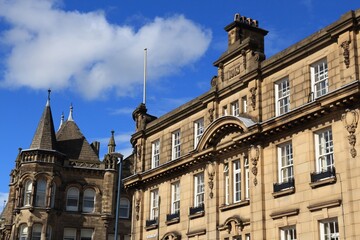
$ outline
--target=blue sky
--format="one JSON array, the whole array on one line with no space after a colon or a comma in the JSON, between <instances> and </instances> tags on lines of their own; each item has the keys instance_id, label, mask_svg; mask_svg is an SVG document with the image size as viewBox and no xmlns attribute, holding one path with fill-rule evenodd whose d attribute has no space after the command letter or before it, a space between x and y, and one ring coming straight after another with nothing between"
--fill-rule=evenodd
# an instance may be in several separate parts
<instances>
[{"instance_id":1,"label":"blue sky","mask_svg":"<svg viewBox=\"0 0 360 240\"><path fill-rule=\"evenodd\" d=\"M193 98L209 90L212 76L216 75L216 69L212 64L227 47L227 37L224 27L232 21L235 13L258 20L260 27L269 31L265 41L266 56L269 57L337 20L342 14L360 7L358 0L339 1L335 0L320 1L310 0L291 1L287 0L270 0L247 1L225 0L220 1L208 0L140 0L136 1L82 0L0 0L0 100L2 115L0 122L1 143L0 194L0 212L8 191L9 175L20 147L24 149L29 147L47 99L47 89L52 88L51 101L52 111L56 127L58 127L62 111L67 118L71 102L74 107L74 119L89 142L97 140L101 142L101 158L105 154L111 129L115 131L117 150L126 156L131 153L130 136L135 126L130 114L142 102L143 90L143 62L144 48L148 48L147 56L148 62L147 95L146 104L150 114L160 116Z\"/></svg>"}]
</instances>

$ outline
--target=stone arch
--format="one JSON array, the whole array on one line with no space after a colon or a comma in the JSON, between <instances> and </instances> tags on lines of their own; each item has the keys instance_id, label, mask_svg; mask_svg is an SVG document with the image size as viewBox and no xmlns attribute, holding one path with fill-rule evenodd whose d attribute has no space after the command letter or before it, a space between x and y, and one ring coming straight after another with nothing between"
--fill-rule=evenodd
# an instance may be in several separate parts
<instances>
[{"instance_id":1,"label":"stone arch","mask_svg":"<svg viewBox=\"0 0 360 240\"><path fill-rule=\"evenodd\" d=\"M223 137L232 133L243 133L248 131L248 127L255 124L251 119L244 117L228 116L224 116L217 119L210 124L205 130L196 148L197 151L203 150L215 146L220 142Z\"/></svg>"},{"instance_id":2,"label":"stone arch","mask_svg":"<svg viewBox=\"0 0 360 240\"><path fill-rule=\"evenodd\" d=\"M243 222L240 217L236 216L232 216L225 220L224 225L223 223L223 228L227 230L229 234L236 235L238 234L239 230L242 230L244 226L243 227Z\"/></svg>"},{"instance_id":3,"label":"stone arch","mask_svg":"<svg viewBox=\"0 0 360 240\"><path fill-rule=\"evenodd\" d=\"M161 239L162 240L179 240L181 239L181 235L179 233L175 232L169 232L165 234Z\"/></svg>"}]
</instances>

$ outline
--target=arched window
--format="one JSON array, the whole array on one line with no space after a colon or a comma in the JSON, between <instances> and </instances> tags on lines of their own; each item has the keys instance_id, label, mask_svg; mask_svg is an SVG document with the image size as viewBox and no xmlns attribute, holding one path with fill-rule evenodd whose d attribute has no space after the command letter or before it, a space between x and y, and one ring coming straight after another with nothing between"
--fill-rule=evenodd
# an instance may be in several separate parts
<instances>
[{"instance_id":1,"label":"arched window","mask_svg":"<svg viewBox=\"0 0 360 240\"><path fill-rule=\"evenodd\" d=\"M53 183L51 189L51 200L50 207L53 208L55 207L56 189L56 185L57 184Z\"/></svg>"},{"instance_id":2,"label":"arched window","mask_svg":"<svg viewBox=\"0 0 360 240\"><path fill-rule=\"evenodd\" d=\"M83 202L83 212L92 212L94 211L95 195L95 191L92 189L87 189L84 191Z\"/></svg>"},{"instance_id":3,"label":"arched window","mask_svg":"<svg viewBox=\"0 0 360 240\"><path fill-rule=\"evenodd\" d=\"M79 190L77 188L73 187L72 187L68 189L67 193L66 206L66 210L69 211L78 211L79 195Z\"/></svg>"},{"instance_id":4,"label":"arched window","mask_svg":"<svg viewBox=\"0 0 360 240\"><path fill-rule=\"evenodd\" d=\"M26 224L22 224L21 226L20 224L19 233L19 240L28 240L28 228Z\"/></svg>"},{"instance_id":5,"label":"arched window","mask_svg":"<svg viewBox=\"0 0 360 240\"><path fill-rule=\"evenodd\" d=\"M29 206L31 205L32 189L32 181L28 180L29 181L26 181L24 186L23 201L23 206Z\"/></svg>"},{"instance_id":6,"label":"arched window","mask_svg":"<svg viewBox=\"0 0 360 240\"><path fill-rule=\"evenodd\" d=\"M41 207L45 207L46 205L46 181L44 180L39 180L37 181L36 190L36 197L35 206Z\"/></svg>"},{"instance_id":7,"label":"arched window","mask_svg":"<svg viewBox=\"0 0 360 240\"><path fill-rule=\"evenodd\" d=\"M130 204L129 200L126 198L120 198L119 216L121 218L129 218L129 214Z\"/></svg>"},{"instance_id":8,"label":"arched window","mask_svg":"<svg viewBox=\"0 0 360 240\"><path fill-rule=\"evenodd\" d=\"M32 236L31 240L41 240L42 225L40 224L34 224L32 228Z\"/></svg>"}]
</instances>

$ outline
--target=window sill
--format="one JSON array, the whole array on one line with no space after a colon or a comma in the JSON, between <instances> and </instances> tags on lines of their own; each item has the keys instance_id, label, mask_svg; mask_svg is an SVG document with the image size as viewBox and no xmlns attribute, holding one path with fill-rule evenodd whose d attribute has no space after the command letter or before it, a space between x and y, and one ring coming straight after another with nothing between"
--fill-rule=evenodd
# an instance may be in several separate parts
<instances>
[{"instance_id":1,"label":"window sill","mask_svg":"<svg viewBox=\"0 0 360 240\"><path fill-rule=\"evenodd\" d=\"M247 200L243 200L239 202L233 204L225 205L224 205L219 208L221 212L222 211L225 211L236 208L240 207L247 206L250 204L250 200L248 198Z\"/></svg>"},{"instance_id":2,"label":"window sill","mask_svg":"<svg viewBox=\"0 0 360 240\"><path fill-rule=\"evenodd\" d=\"M146 226L145 229L147 231L152 230L158 228L158 224L154 224L152 225Z\"/></svg>"},{"instance_id":3,"label":"window sill","mask_svg":"<svg viewBox=\"0 0 360 240\"><path fill-rule=\"evenodd\" d=\"M166 225L170 225L175 224L180 222L180 218L179 217L175 217L177 218L174 218L165 222Z\"/></svg>"},{"instance_id":4,"label":"window sill","mask_svg":"<svg viewBox=\"0 0 360 240\"><path fill-rule=\"evenodd\" d=\"M205 215L205 212L204 211L201 211L197 212L193 214L189 215L189 219L193 219L201 217Z\"/></svg>"},{"instance_id":5,"label":"window sill","mask_svg":"<svg viewBox=\"0 0 360 240\"><path fill-rule=\"evenodd\" d=\"M310 188L315 188L320 187L326 185L328 185L336 183L337 180L335 176L327 178L325 178L318 181L309 183L309 185L312 187Z\"/></svg>"},{"instance_id":6,"label":"window sill","mask_svg":"<svg viewBox=\"0 0 360 240\"><path fill-rule=\"evenodd\" d=\"M275 198L288 195L295 193L295 187L291 187L291 188L284 189L280 191L276 192L274 192L273 191L272 196Z\"/></svg>"}]
</instances>

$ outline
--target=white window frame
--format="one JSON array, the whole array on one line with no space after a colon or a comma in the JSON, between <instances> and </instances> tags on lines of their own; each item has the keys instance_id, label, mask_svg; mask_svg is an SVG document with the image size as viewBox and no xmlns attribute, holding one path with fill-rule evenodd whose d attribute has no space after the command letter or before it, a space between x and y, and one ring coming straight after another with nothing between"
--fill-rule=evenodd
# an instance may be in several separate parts
<instances>
[{"instance_id":1,"label":"white window frame","mask_svg":"<svg viewBox=\"0 0 360 240\"><path fill-rule=\"evenodd\" d=\"M74 228L64 228L64 233L63 240L75 240L77 239L76 236L77 238L76 229Z\"/></svg>"},{"instance_id":2,"label":"white window frame","mask_svg":"<svg viewBox=\"0 0 360 240\"><path fill-rule=\"evenodd\" d=\"M129 218L130 206L130 201L126 198L120 198L119 211L119 218Z\"/></svg>"},{"instance_id":3,"label":"white window frame","mask_svg":"<svg viewBox=\"0 0 360 240\"><path fill-rule=\"evenodd\" d=\"M277 149L278 155L277 153L278 159L278 177L279 183L287 182L291 181L294 177L293 155L292 145L291 141L278 146Z\"/></svg>"},{"instance_id":4,"label":"white window frame","mask_svg":"<svg viewBox=\"0 0 360 240\"><path fill-rule=\"evenodd\" d=\"M21 224L19 230L19 240L28 240L28 234L29 234L28 230L28 226L25 224Z\"/></svg>"},{"instance_id":5,"label":"white window frame","mask_svg":"<svg viewBox=\"0 0 360 240\"><path fill-rule=\"evenodd\" d=\"M78 211L79 201L79 189L75 187L72 187L67 190L66 205L66 210L69 211ZM69 201L75 201L76 199L76 206L73 204L69 204Z\"/></svg>"},{"instance_id":6,"label":"white window frame","mask_svg":"<svg viewBox=\"0 0 360 240\"><path fill-rule=\"evenodd\" d=\"M42 226L42 224L37 223L32 226L31 240L41 240Z\"/></svg>"},{"instance_id":7,"label":"white window frame","mask_svg":"<svg viewBox=\"0 0 360 240\"><path fill-rule=\"evenodd\" d=\"M236 203L241 201L241 196L242 184L241 177L242 179L241 172L241 164L240 160L236 160L232 162L233 170L233 203Z\"/></svg>"},{"instance_id":8,"label":"white window frame","mask_svg":"<svg viewBox=\"0 0 360 240\"><path fill-rule=\"evenodd\" d=\"M95 202L96 194L95 190L89 188L85 190L83 194L83 202L82 211L86 213L90 213L94 212L95 208Z\"/></svg>"},{"instance_id":9,"label":"white window frame","mask_svg":"<svg viewBox=\"0 0 360 240\"><path fill-rule=\"evenodd\" d=\"M329 89L328 70L327 60L325 59L319 60L321 61L316 62L310 66L311 80L311 88L313 95L314 99L315 99L324 95L328 93Z\"/></svg>"},{"instance_id":10,"label":"white window frame","mask_svg":"<svg viewBox=\"0 0 360 240\"><path fill-rule=\"evenodd\" d=\"M239 116L240 112L239 105L239 101L237 100L235 101L230 104L231 106L231 115L234 116Z\"/></svg>"},{"instance_id":11,"label":"white window frame","mask_svg":"<svg viewBox=\"0 0 360 240\"><path fill-rule=\"evenodd\" d=\"M194 207L198 207L204 204L205 187L204 180L204 173L202 172L195 175L194 176Z\"/></svg>"},{"instance_id":12,"label":"white window frame","mask_svg":"<svg viewBox=\"0 0 360 240\"><path fill-rule=\"evenodd\" d=\"M294 226L290 226L286 227L280 229L280 239L283 240L297 240L296 227L294 224Z\"/></svg>"},{"instance_id":13,"label":"white window frame","mask_svg":"<svg viewBox=\"0 0 360 240\"><path fill-rule=\"evenodd\" d=\"M225 204L228 205L230 204L230 181L229 172L229 168L228 164L225 164L224 167L224 180L225 196Z\"/></svg>"},{"instance_id":14,"label":"white window frame","mask_svg":"<svg viewBox=\"0 0 360 240\"><path fill-rule=\"evenodd\" d=\"M45 207L46 205L46 192L47 184L46 180L42 179L41 179L36 182L36 193L35 202L35 206L40 207Z\"/></svg>"},{"instance_id":15,"label":"white window frame","mask_svg":"<svg viewBox=\"0 0 360 240\"><path fill-rule=\"evenodd\" d=\"M94 231L93 229L81 229L80 238L80 240L91 240L93 239L93 235Z\"/></svg>"},{"instance_id":16,"label":"white window frame","mask_svg":"<svg viewBox=\"0 0 360 240\"><path fill-rule=\"evenodd\" d=\"M180 209L180 182L178 181L171 184L171 214L174 214L179 213Z\"/></svg>"},{"instance_id":17,"label":"white window frame","mask_svg":"<svg viewBox=\"0 0 360 240\"><path fill-rule=\"evenodd\" d=\"M202 118L194 122L194 148L196 148L198 144L200 139L204 132L204 119Z\"/></svg>"},{"instance_id":18,"label":"white window frame","mask_svg":"<svg viewBox=\"0 0 360 240\"><path fill-rule=\"evenodd\" d=\"M155 189L150 191L150 220L156 220L158 218L159 210L159 190L157 189Z\"/></svg>"},{"instance_id":19,"label":"white window frame","mask_svg":"<svg viewBox=\"0 0 360 240\"><path fill-rule=\"evenodd\" d=\"M340 240L340 235L339 231L338 220L335 218L331 219L330 219L322 221L319 222L320 232L320 240Z\"/></svg>"},{"instance_id":20,"label":"white window frame","mask_svg":"<svg viewBox=\"0 0 360 240\"><path fill-rule=\"evenodd\" d=\"M276 116L279 116L286 113L290 111L290 84L289 77L288 79L287 77L280 80L275 83L275 100L276 108L275 106L276 112Z\"/></svg>"},{"instance_id":21,"label":"white window frame","mask_svg":"<svg viewBox=\"0 0 360 240\"><path fill-rule=\"evenodd\" d=\"M317 172L325 172L330 170L335 167L334 157L333 153L334 149L333 143L332 130L329 128L322 130L315 133L315 150L316 164Z\"/></svg>"},{"instance_id":22,"label":"white window frame","mask_svg":"<svg viewBox=\"0 0 360 240\"><path fill-rule=\"evenodd\" d=\"M31 180L27 180L25 183L24 187L23 202L23 206L31 206L32 193L33 189L33 182Z\"/></svg>"},{"instance_id":23,"label":"white window frame","mask_svg":"<svg viewBox=\"0 0 360 240\"><path fill-rule=\"evenodd\" d=\"M241 99L241 107L242 113L247 113L247 96L243 96Z\"/></svg>"},{"instance_id":24,"label":"white window frame","mask_svg":"<svg viewBox=\"0 0 360 240\"><path fill-rule=\"evenodd\" d=\"M181 147L180 130L178 130L172 133L172 160L179 158L181 155Z\"/></svg>"},{"instance_id":25,"label":"white window frame","mask_svg":"<svg viewBox=\"0 0 360 240\"><path fill-rule=\"evenodd\" d=\"M250 175L249 162L249 158L246 156L244 156L244 163L245 179L245 199L249 199L250 197Z\"/></svg>"},{"instance_id":26,"label":"white window frame","mask_svg":"<svg viewBox=\"0 0 360 240\"><path fill-rule=\"evenodd\" d=\"M152 143L152 157L151 168L155 168L159 166L160 154L160 139L158 139L153 142Z\"/></svg>"}]
</instances>

